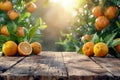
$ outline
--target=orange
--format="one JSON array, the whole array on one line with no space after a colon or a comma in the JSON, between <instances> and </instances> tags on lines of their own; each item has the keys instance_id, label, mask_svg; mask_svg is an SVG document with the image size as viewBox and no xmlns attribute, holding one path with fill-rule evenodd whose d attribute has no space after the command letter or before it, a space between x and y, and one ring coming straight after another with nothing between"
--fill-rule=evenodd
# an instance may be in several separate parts
<instances>
[{"instance_id":1,"label":"orange","mask_svg":"<svg viewBox=\"0 0 120 80\"><path fill-rule=\"evenodd\" d=\"M20 37L24 37L25 36L24 31L24 27L18 27L17 30L17 36Z\"/></svg>"},{"instance_id":2,"label":"orange","mask_svg":"<svg viewBox=\"0 0 120 80\"><path fill-rule=\"evenodd\" d=\"M36 5L33 3L27 3L26 6L26 10L31 13L35 11L36 9Z\"/></svg>"},{"instance_id":3,"label":"orange","mask_svg":"<svg viewBox=\"0 0 120 80\"><path fill-rule=\"evenodd\" d=\"M8 13L8 18L9 16L10 20L14 20L19 17L19 13L13 10L10 10Z\"/></svg>"},{"instance_id":4,"label":"orange","mask_svg":"<svg viewBox=\"0 0 120 80\"><path fill-rule=\"evenodd\" d=\"M5 3L4 1L1 7L1 10L7 11L12 10L12 3L10 1L6 0Z\"/></svg>"},{"instance_id":5,"label":"orange","mask_svg":"<svg viewBox=\"0 0 120 80\"><path fill-rule=\"evenodd\" d=\"M110 19L112 19L116 17L117 16L118 8L114 6L110 6L106 9L105 14L105 16L109 18Z\"/></svg>"},{"instance_id":6,"label":"orange","mask_svg":"<svg viewBox=\"0 0 120 80\"><path fill-rule=\"evenodd\" d=\"M90 41L91 39L91 35L87 34L83 36L82 35L81 41L84 42L85 40Z\"/></svg>"},{"instance_id":7,"label":"orange","mask_svg":"<svg viewBox=\"0 0 120 80\"><path fill-rule=\"evenodd\" d=\"M32 49L31 45L27 42L21 42L18 46L18 51L19 55L24 56L28 56L32 53Z\"/></svg>"},{"instance_id":8,"label":"orange","mask_svg":"<svg viewBox=\"0 0 120 80\"><path fill-rule=\"evenodd\" d=\"M9 33L6 25L2 26L2 27L0 31L1 34L7 36L11 35Z\"/></svg>"},{"instance_id":9,"label":"orange","mask_svg":"<svg viewBox=\"0 0 120 80\"><path fill-rule=\"evenodd\" d=\"M116 51L119 53L120 53L120 44L116 45L118 46L115 46ZM116 38L119 39L120 41L120 38ZM116 39L115 38L115 40L116 40Z\"/></svg>"},{"instance_id":10,"label":"orange","mask_svg":"<svg viewBox=\"0 0 120 80\"><path fill-rule=\"evenodd\" d=\"M93 56L94 54L93 50L94 44L93 42L88 42L84 44L82 48L82 52L86 55L89 56Z\"/></svg>"},{"instance_id":11,"label":"orange","mask_svg":"<svg viewBox=\"0 0 120 80\"><path fill-rule=\"evenodd\" d=\"M104 16L99 16L101 17L96 18L95 22L95 26L96 30L101 30L105 28L109 25L110 22L108 18Z\"/></svg>"},{"instance_id":12,"label":"orange","mask_svg":"<svg viewBox=\"0 0 120 80\"><path fill-rule=\"evenodd\" d=\"M94 50L93 48L95 56L99 57L103 57L107 55L108 54L108 50L109 50L107 45L105 43L101 42L100 42L96 44L95 43Z\"/></svg>"},{"instance_id":13,"label":"orange","mask_svg":"<svg viewBox=\"0 0 120 80\"><path fill-rule=\"evenodd\" d=\"M16 54L17 52L17 44L15 42L11 41L8 41L4 43L2 47L2 52L7 56L12 56Z\"/></svg>"},{"instance_id":14,"label":"orange","mask_svg":"<svg viewBox=\"0 0 120 80\"><path fill-rule=\"evenodd\" d=\"M93 15L96 17L102 16L103 14L101 6L95 6L92 10Z\"/></svg>"},{"instance_id":15,"label":"orange","mask_svg":"<svg viewBox=\"0 0 120 80\"><path fill-rule=\"evenodd\" d=\"M40 43L38 42L33 42L32 44L31 42L32 49L33 47L33 52L34 54L38 54L42 51L42 47Z\"/></svg>"},{"instance_id":16,"label":"orange","mask_svg":"<svg viewBox=\"0 0 120 80\"><path fill-rule=\"evenodd\" d=\"M0 9L2 9L3 3L1 0L0 5Z\"/></svg>"}]
</instances>

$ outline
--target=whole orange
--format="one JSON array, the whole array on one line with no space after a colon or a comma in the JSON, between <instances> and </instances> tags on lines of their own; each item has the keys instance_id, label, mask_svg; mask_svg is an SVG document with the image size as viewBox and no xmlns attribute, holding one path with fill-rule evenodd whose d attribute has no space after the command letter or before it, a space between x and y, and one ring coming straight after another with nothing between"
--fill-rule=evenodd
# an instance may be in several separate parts
<instances>
[{"instance_id":1,"label":"whole orange","mask_svg":"<svg viewBox=\"0 0 120 80\"><path fill-rule=\"evenodd\" d=\"M93 48L95 56L99 57L103 57L107 55L109 50L107 45L105 43L101 42L98 43L94 45L94 50Z\"/></svg>"},{"instance_id":2,"label":"whole orange","mask_svg":"<svg viewBox=\"0 0 120 80\"><path fill-rule=\"evenodd\" d=\"M26 10L31 13L35 11L36 9L36 4L34 3L27 3L26 6Z\"/></svg>"},{"instance_id":3,"label":"whole orange","mask_svg":"<svg viewBox=\"0 0 120 80\"><path fill-rule=\"evenodd\" d=\"M94 54L93 50L94 44L93 42L88 42L84 44L82 48L82 52L86 55L89 56L93 56Z\"/></svg>"},{"instance_id":4,"label":"whole orange","mask_svg":"<svg viewBox=\"0 0 120 80\"><path fill-rule=\"evenodd\" d=\"M33 47L33 52L34 54L38 54L42 51L42 47L40 43L38 42L33 42L32 44L31 42L32 49Z\"/></svg>"},{"instance_id":5,"label":"whole orange","mask_svg":"<svg viewBox=\"0 0 120 80\"><path fill-rule=\"evenodd\" d=\"M7 56L12 56L16 54L17 52L17 44L15 42L11 41L8 41L4 43L2 47L2 52Z\"/></svg>"},{"instance_id":6,"label":"whole orange","mask_svg":"<svg viewBox=\"0 0 120 80\"><path fill-rule=\"evenodd\" d=\"M118 8L114 6L110 6L106 9L105 14L105 16L110 19L112 19L116 17L117 16Z\"/></svg>"},{"instance_id":7,"label":"whole orange","mask_svg":"<svg viewBox=\"0 0 120 80\"><path fill-rule=\"evenodd\" d=\"M2 26L2 28L0 29L0 33L3 35L7 36L11 35L9 33L6 25Z\"/></svg>"},{"instance_id":8,"label":"whole orange","mask_svg":"<svg viewBox=\"0 0 120 80\"><path fill-rule=\"evenodd\" d=\"M1 10L6 11L12 10L12 3L10 1L6 0L6 1L2 3Z\"/></svg>"},{"instance_id":9,"label":"whole orange","mask_svg":"<svg viewBox=\"0 0 120 80\"><path fill-rule=\"evenodd\" d=\"M24 37L25 36L24 31L24 27L18 27L17 30L17 36L20 37Z\"/></svg>"},{"instance_id":10,"label":"whole orange","mask_svg":"<svg viewBox=\"0 0 120 80\"><path fill-rule=\"evenodd\" d=\"M101 6L95 6L92 10L93 15L96 17L102 16L103 14Z\"/></svg>"},{"instance_id":11,"label":"whole orange","mask_svg":"<svg viewBox=\"0 0 120 80\"><path fill-rule=\"evenodd\" d=\"M84 42L85 40L90 41L91 39L91 35L87 34L83 36L82 35L81 41Z\"/></svg>"},{"instance_id":12,"label":"whole orange","mask_svg":"<svg viewBox=\"0 0 120 80\"><path fill-rule=\"evenodd\" d=\"M2 9L3 3L1 0L0 5L0 11Z\"/></svg>"},{"instance_id":13,"label":"whole orange","mask_svg":"<svg viewBox=\"0 0 120 80\"><path fill-rule=\"evenodd\" d=\"M13 10L10 10L8 13L8 18L9 16L10 20L14 20L19 17L19 13Z\"/></svg>"},{"instance_id":14,"label":"whole orange","mask_svg":"<svg viewBox=\"0 0 120 80\"><path fill-rule=\"evenodd\" d=\"M101 30L107 27L110 23L109 19L108 18L104 16L99 16L101 17L96 18L95 22L95 26L96 30Z\"/></svg>"}]
</instances>

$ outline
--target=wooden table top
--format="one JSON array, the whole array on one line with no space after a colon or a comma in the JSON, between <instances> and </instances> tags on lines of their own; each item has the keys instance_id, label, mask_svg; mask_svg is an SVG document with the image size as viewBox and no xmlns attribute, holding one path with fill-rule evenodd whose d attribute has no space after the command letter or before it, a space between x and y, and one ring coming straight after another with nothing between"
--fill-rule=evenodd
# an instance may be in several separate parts
<instances>
[{"instance_id":1,"label":"wooden table top","mask_svg":"<svg viewBox=\"0 0 120 80\"><path fill-rule=\"evenodd\" d=\"M95 57L88 57L84 55L75 53L76 52L51 52L47 51L49 52L43 52L39 55L32 56L26 57L0 57L0 80L120 80L120 61L118 58L110 57L103 58Z\"/></svg>"}]
</instances>

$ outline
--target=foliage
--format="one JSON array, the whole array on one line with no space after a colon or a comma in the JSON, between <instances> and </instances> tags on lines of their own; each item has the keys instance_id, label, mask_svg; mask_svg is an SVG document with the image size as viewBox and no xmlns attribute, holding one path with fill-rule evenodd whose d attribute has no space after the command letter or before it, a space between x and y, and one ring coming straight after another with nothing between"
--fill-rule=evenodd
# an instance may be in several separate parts
<instances>
[{"instance_id":1,"label":"foliage","mask_svg":"<svg viewBox=\"0 0 120 80\"><path fill-rule=\"evenodd\" d=\"M74 10L76 10L78 14L76 15L74 20L72 21L75 21L71 24L72 26L70 28L69 33L64 33L64 39L61 39L58 43L64 46L65 46L65 50L68 51L77 51L78 53L82 53L81 51L82 45L85 43L81 41L81 37L86 34L88 34L92 36L92 40L91 41L95 43L102 42L106 43L108 45L109 49L109 53L115 56L116 57L120 57L119 53L115 50L115 46L119 44L120 44L120 40L115 40L116 38L120 38L120 1L118 0L79 0L78 3L79 1L78 7ZM96 18L92 13L92 9L96 6L98 6L98 5L102 6L103 11L105 11L108 6L116 6L118 9L117 17L114 17L116 18L110 20L110 22L109 26L108 26L102 30L99 31L95 29L95 24L94 26ZM99 2L102 1L102 3Z\"/></svg>"},{"instance_id":2,"label":"foliage","mask_svg":"<svg viewBox=\"0 0 120 80\"><path fill-rule=\"evenodd\" d=\"M33 3L37 0L9 0L12 4L12 10L14 10L19 13L19 17L14 20L10 20L8 16L8 12L6 11L4 11L0 9L0 29L3 25L7 25L8 32L10 33L10 36L7 36L0 34L0 50L1 50L3 43L9 40L15 41L18 44L23 41L25 41L32 42L34 38L39 39L41 35L41 29L42 31L45 27L46 29L46 26L42 20L41 18L36 18L35 20L35 17L31 15L32 13L27 11L26 8L26 4L29 3ZM25 36L20 37L16 35L17 31L17 27L24 27ZM0 2L4 2L7 0L0 0ZM40 36L35 36L35 35L39 35Z\"/></svg>"}]
</instances>

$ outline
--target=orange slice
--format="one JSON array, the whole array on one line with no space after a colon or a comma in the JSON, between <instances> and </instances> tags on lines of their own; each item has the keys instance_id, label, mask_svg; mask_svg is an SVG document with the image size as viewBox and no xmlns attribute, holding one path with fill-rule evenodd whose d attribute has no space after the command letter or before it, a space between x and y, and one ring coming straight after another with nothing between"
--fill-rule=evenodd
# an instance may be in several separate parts
<instances>
[{"instance_id":1,"label":"orange slice","mask_svg":"<svg viewBox=\"0 0 120 80\"><path fill-rule=\"evenodd\" d=\"M31 45L27 42L21 42L18 46L18 53L22 56L28 56L32 53L32 49Z\"/></svg>"}]
</instances>

